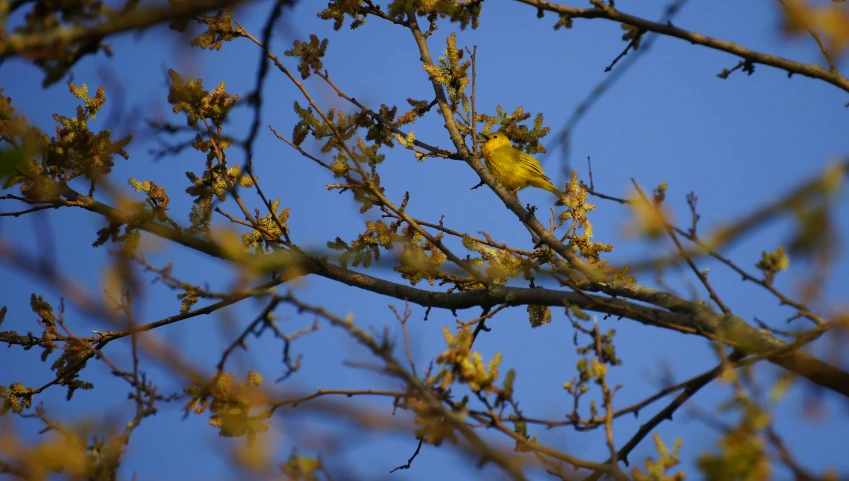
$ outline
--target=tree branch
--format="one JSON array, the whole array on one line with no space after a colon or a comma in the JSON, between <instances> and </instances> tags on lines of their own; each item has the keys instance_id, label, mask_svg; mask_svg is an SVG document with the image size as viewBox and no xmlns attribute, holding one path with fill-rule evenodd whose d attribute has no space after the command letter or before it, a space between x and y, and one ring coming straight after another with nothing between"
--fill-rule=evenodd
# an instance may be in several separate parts
<instances>
[{"instance_id":1,"label":"tree branch","mask_svg":"<svg viewBox=\"0 0 849 481\"><path fill-rule=\"evenodd\" d=\"M732 54L750 62L774 67L792 74L797 74L807 77L822 80L835 86L849 93L849 80L837 70L831 71L815 64L808 64L787 59L777 56L751 50L731 42L721 40L706 36L668 24L659 23L624 13L611 6L603 8L579 8L562 5L542 0L515 0L537 8L539 12L548 11L573 18L595 19L599 18L621 23L647 31L685 40L691 43Z\"/></svg>"},{"instance_id":2,"label":"tree branch","mask_svg":"<svg viewBox=\"0 0 849 481\"><path fill-rule=\"evenodd\" d=\"M54 49L61 46L86 41L99 41L108 36L135 30L142 30L167 21L196 15L209 11L234 6L245 0L193 0L189 2L174 2L167 8L148 8L135 10L113 18L106 22L96 25L81 25L63 28L59 28L46 32L31 34L11 34L0 42L0 59L35 53L45 49Z\"/></svg>"},{"instance_id":3,"label":"tree branch","mask_svg":"<svg viewBox=\"0 0 849 481\"><path fill-rule=\"evenodd\" d=\"M210 241L200 239L160 224L149 222L135 226L145 231L219 258L247 265L259 265L271 270L280 269L285 277L314 274L365 290L418 304L425 307L435 307L454 310L503 304L514 305L578 306L583 309L632 319L642 323L690 334L696 334L738 349L748 355L762 355L771 362L783 367L835 392L849 397L849 374L802 351L748 324L740 317L719 315L706 307L679 299L672 295L634 284L618 283L615 292L622 292L618 296L649 302L665 309L643 305L635 302L578 292L498 286L473 291L452 293L427 291L377 278L337 266L303 252L289 251L266 255L245 254L237 255ZM65 197L86 209L104 216L114 222L133 223L130 215L80 194L66 186L55 184L57 190ZM25 270L23 258L9 246L0 243L0 258ZM613 286L603 283L596 285L587 283L586 290L608 292ZM544 233L551 235L537 222Z\"/></svg>"}]
</instances>

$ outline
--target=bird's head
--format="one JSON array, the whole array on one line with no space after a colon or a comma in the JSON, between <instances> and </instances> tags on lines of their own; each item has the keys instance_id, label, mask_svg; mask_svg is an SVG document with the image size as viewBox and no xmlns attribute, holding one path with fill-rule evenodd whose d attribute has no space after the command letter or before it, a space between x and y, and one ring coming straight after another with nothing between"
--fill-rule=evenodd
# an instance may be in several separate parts
<instances>
[{"instance_id":1,"label":"bird's head","mask_svg":"<svg viewBox=\"0 0 849 481\"><path fill-rule=\"evenodd\" d=\"M491 149L499 147L503 145L511 145L511 143L507 136L502 132L497 132L488 134L482 133L479 134L482 140L483 145Z\"/></svg>"}]
</instances>

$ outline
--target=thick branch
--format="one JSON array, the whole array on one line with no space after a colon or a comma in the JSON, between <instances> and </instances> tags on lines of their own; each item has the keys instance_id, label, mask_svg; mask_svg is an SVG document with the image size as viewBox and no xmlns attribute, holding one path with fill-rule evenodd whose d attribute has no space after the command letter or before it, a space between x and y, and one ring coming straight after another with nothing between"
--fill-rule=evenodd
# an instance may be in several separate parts
<instances>
[{"instance_id":1,"label":"thick branch","mask_svg":"<svg viewBox=\"0 0 849 481\"><path fill-rule=\"evenodd\" d=\"M148 222L137 227L148 232L215 257L243 264L263 265L270 270L281 270L287 277L294 270L304 275L313 274L376 293L428 307L435 307L454 310L503 304L514 305L578 306L583 309L633 319L642 323L690 334L696 334L738 349L748 355L763 355L770 361L833 391L849 397L849 374L796 348L788 349L788 344L751 326L739 317L720 315L705 307L696 308L697 304L680 300L669 294L634 284L620 283L615 290L629 294L621 298L654 300L656 305L669 304L666 310L626 300L568 291L511 287L498 287L458 293L433 292L399 284L336 266L307 254L290 251L269 255L233 254L210 241L200 239L160 224ZM66 186L56 185L56 189L66 198L115 222L125 223L133 221L130 215L80 194ZM601 290L606 292L609 286L602 284ZM278 262L273 256L284 255Z\"/></svg>"}]
</instances>

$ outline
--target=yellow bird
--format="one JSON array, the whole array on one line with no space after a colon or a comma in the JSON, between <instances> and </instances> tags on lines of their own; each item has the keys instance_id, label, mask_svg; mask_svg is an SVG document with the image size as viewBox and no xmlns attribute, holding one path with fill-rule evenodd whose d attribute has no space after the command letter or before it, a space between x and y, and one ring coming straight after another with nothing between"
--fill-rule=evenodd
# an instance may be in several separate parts
<instances>
[{"instance_id":1,"label":"yellow bird","mask_svg":"<svg viewBox=\"0 0 849 481\"><path fill-rule=\"evenodd\" d=\"M539 162L532 156L512 146L511 142L503 132L498 132L487 134L480 134L483 138L482 151L487 168L498 181L508 190L515 193L519 190L529 186L545 189L559 197L563 194L554 186L544 172Z\"/></svg>"}]
</instances>

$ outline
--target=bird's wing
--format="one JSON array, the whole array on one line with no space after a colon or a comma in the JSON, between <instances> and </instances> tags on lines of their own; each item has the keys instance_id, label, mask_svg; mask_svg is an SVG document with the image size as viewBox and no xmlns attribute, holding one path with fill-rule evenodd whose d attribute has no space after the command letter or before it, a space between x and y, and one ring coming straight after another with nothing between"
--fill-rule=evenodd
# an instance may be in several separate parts
<instances>
[{"instance_id":1,"label":"bird's wing","mask_svg":"<svg viewBox=\"0 0 849 481\"><path fill-rule=\"evenodd\" d=\"M531 171L532 173L548 180L550 180L545 174L539 162L533 156L514 148L513 151L514 157L514 161Z\"/></svg>"}]
</instances>

